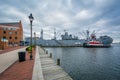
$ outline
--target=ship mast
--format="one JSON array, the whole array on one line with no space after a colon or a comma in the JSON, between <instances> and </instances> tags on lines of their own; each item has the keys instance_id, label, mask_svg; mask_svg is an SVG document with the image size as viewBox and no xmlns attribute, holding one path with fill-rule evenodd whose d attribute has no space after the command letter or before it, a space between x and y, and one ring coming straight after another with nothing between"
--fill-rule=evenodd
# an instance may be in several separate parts
<instances>
[{"instance_id":1,"label":"ship mast","mask_svg":"<svg viewBox=\"0 0 120 80\"><path fill-rule=\"evenodd\" d=\"M43 39L43 29L41 29L41 34L40 38Z\"/></svg>"},{"instance_id":2,"label":"ship mast","mask_svg":"<svg viewBox=\"0 0 120 80\"><path fill-rule=\"evenodd\" d=\"M85 40L89 41L89 30L86 30L87 34L87 39Z\"/></svg>"},{"instance_id":3,"label":"ship mast","mask_svg":"<svg viewBox=\"0 0 120 80\"><path fill-rule=\"evenodd\" d=\"M54 38L56 41L56 29L54 27Z\"/></svg>"}]
</instances>

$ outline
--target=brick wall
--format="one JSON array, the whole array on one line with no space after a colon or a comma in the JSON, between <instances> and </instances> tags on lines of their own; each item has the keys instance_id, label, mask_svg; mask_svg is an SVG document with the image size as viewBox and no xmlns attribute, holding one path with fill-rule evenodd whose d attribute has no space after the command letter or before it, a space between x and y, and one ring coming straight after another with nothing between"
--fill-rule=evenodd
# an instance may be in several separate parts
<instances>
[{"instance_id":1,"label":"brick wall","mask_svg":"<svg viewBox=\"0 0 120 80\"><path fill-rule=\"evenodd\" d=\"M19 42L23 40L23 30L21 21L17 23L13 23L12 25L12 22L10 26L9 24L11 23L7 24L8 23L4 24L1 24L0 22L0 44L1 42L0 47L1 50L4 46L4 49L11 47L17 46L21 43ZM7 40L8 41L4 41L1 39L6 38Z\"/></svg>"}]
</instances>

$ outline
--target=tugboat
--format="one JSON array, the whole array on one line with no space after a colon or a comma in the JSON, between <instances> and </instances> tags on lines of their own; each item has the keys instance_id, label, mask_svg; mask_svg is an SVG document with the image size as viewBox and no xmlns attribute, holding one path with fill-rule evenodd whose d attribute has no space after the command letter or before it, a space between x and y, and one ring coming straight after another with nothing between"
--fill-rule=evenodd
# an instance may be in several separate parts
<instances>
[{"instance_id":1,"label":"tugboat","mask_svg":"<svg viewBox=\"0 0 120 80\"><path fill-rule=\"evenodd\" d=\"M100 36L97 40L95 33L93 32L89 38L89 31L87 29L87 39L85 43L84 42L83 47L94 48L107 48L111 47L111 43L113 42L113 39L110 37L106 35L104 36Z\"/></svg>"}]
</instances>

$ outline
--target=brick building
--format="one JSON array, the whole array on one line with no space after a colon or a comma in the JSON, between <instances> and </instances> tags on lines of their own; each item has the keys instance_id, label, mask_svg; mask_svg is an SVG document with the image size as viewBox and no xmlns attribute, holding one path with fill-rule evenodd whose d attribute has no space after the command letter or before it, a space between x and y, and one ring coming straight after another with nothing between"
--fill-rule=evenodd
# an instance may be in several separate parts
<instances>
[{"instance_id":1,"label":"brick building","mask_svg":"<svg viewBox=\"0 0 120 80\"><path fill-rule=\"evenodd\" d=\"M22 42L23 38L23 30L21 21L17 22L7 23L0 23L0 49L4 49L16 46L19 46L21 40Z\"/></svg>"}]
</instances>

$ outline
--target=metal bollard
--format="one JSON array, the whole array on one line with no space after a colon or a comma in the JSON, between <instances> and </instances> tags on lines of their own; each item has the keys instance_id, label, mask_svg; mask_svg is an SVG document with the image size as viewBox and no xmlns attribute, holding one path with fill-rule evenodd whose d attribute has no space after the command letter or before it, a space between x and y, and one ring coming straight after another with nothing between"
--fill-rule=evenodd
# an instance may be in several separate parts
<instances>
[{"instance_id":1,"label":"metal bollard","mask_svg":"<svg viewBox=\"0 0 120 80\"><path fill-rule=\"evenodd\" d=\"M50 58L52 58L52 53L50 53Z\"/></svg>"},{"instance_id":2,"label":"metal bollard","mask_svg":"<svg viewBox=\"0 0 120 80\"><path fill-rule=\"evenodd\" d=\"M57 59L57 65L61 66L60 65L60 59Z\"/></svg>"}]
</instances>

